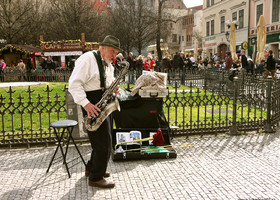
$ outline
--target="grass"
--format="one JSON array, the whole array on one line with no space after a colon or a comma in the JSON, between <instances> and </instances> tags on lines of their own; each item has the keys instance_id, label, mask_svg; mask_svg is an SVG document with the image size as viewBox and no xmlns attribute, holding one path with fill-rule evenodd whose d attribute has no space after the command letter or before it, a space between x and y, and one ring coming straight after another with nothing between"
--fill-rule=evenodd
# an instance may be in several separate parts
<instances>
[{"instance_id":1,"label":"grass","mask_svg":"<svg viewBox=\"0 0 280 200\"><path fill-rule=\"evenodd\" d=\"M38 132L43 133L43 137L48 137L49 127L49 123L60 119L66 119L65 91L64 87L69 85L64 82L48 82L49 91L46 85L40 85L17 87L13 87L10 92L10 88L0 88L0 121L0 131L6 130L5 136L12 137L23 137L17 133L26 134L26 137L38 137ZM163 105L164 112L170 123L172 125L176 124L181 126L185 125L200 126L210 127L218 123L226 124L232 122L232 115L223 114L226 109L229 113L233 108L233 102L229 98L223 97L219 97L216 95L197 88L192 88L192 92L189 92L190 88L186 86L180 86L179 90L188 90L185 94L179 93L175 96L173 91ZM267 113L253 106L250 111L247 105L237 104L237 121L253 121L259 119ZM222 111L222 113L217 113L207 112L214 110ZM170 90L174 90L173 86L168 86ZM211 103L211 99L215 99L215 103ZM122 85L121 88L126 88L126 85Z\"/></svg>"}]
</instances>

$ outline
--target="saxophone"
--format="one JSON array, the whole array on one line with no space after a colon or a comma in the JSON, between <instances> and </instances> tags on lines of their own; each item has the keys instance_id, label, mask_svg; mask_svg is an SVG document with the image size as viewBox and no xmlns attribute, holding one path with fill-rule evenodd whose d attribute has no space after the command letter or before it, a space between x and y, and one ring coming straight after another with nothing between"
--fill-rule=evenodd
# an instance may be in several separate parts
<instances>
[{"instance_id":1,"label":"saxophone","mask_svg":"<svg viewBox=\"0 0 280 200\"><path fill-rule=\"evenodd\" d=\"M96 105L101 111L97 117L93 118L92 116L88 117L85 118L85 128L89 131L96 131L107 117L114 111L116 110L120 110L119 102L116 96L114 101L108 104L108 101L112 99L114 93L116 88L119 84L124 75L126 74L129 68L129 63L126 61L122 61L118 63L122 68L118 76L115 80L110 86L103 94L101 99L100 100Z\"/></svg>"}]
</instances>

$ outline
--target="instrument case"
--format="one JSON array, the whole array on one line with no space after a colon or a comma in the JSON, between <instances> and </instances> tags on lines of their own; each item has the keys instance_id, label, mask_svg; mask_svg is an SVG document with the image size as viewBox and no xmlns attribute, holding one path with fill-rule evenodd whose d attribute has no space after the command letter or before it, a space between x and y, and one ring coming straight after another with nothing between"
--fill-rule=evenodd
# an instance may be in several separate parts
<instances>
[{"instance_id":1,"label":"instrument case","mask_svg":"<svg viewBox=\"0 0 280 200\"><path fill-rule=\"evenodd\" d=\"M115 150L115 146L117 143L117 133L127 133L131 131L140 131L141 133L141 137L142 139L147 138L149 138L151 134L149 133L155 133L157 132L157 128L143 128L139 129L135 128L115 128L117 129L113 129L112 142L113 149L112 154L112 160L115 161L133 160L148 159L161 159L176 158L177 154L170 144L170 141L169 128L161 128L162 133L164 138L164 142L163 146L154 147L157 149L153 150L148 149L148 147L154 148L153 147L153 145L149 143L153 140L148 141L144 141L140 142L143 144L130 144L130 143L119 145L117 148L121 145L123 150L129 150L127 151L119 152ZM133 149L137 149L133 151L130 150ZM139 149L142 147L142 150Z\"/></svg>"},{"instance_id":2,"label":"instrument case","mask_svg":"<svg viewBox=\"0 0 280 200\"><path fill-rule=\"evenodd\" d=\"M160 158L164 159L169 158L176 158L177 155L176 152L170 145L170 130L168 122L165 117L163 110L163 98L143 98L138 95L132 97L128 91L122 91L122 94L118 96L119 101L120 105L120 111L113 112L113 117L115 124L115 128L113 129L112 142L113 149L112 153L112 157L113 161L122 160L152 159L156 158ZM164 139L164 145L169 145L166 149L161 149L157 151L141 150L130 151L130 149L135 149L144 148L148 146L153 146L147 141L142 142L142 146L138 144L133 144L121 145L123 149L128 151L119 152L115 151L115 145L118 143L116 134L121 133L128 133L132 131L141 131L141 139L147 138L151 137L152 133L156 133L159 127L162 132ZM161 147L155 147L158 148L163 148Z\"/></svg>"}]
</instances>

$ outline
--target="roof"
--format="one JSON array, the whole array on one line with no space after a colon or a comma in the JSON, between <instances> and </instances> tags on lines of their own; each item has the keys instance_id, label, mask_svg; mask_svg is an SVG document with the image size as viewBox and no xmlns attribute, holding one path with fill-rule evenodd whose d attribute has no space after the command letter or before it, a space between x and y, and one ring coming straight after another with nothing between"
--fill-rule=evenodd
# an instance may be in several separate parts
<instances>
[{"instance_id":1,"label":"roof","mask_svg":"<svg viewBox=\"0 0 280 200\"><path fill-rule=\"evenodd\" d=\"M33 45L25 45L15 44L11 44L11 46L18 48L22 50L24 50L30 53L38 52L42 52L42 50L40 48L32 46Z\"/></svg>"}]
</instances>

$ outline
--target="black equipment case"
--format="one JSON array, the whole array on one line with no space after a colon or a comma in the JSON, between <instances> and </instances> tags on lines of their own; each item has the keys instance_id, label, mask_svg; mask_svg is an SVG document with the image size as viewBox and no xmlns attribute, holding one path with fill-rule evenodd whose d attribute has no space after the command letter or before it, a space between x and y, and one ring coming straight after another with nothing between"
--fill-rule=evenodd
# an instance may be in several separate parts
<instances>
[{"instance_id":1,"label":"black equipment case","mask_svg":"<svg viewBox=\"0 0 280 200\"><path fill-rule=\"evenodd\" d=\"M113 129L112 142L113 149L112 153L112 157L113 161L122 160L129 160L162 158L176 158L177 156L176 152L170 144L170 130L169 125L164 115L163 108L163 98L141 98L139 95L131 96L129 91L121 91L121 93L118 97L120 105L121 110L113 112L113 116L115 123L115 129ZM154 147L149 141L143 141L142 143L132 144L128 144L130 143L120 145L124 151L116 151L115 146L117 143L117 134L125 133L129 133L131 131L137 131L141 132L141 139L148 138L153 135L152 134L157 132L158 128L160 128L162 132L164 138L164 142L163 146ZM152 147L152 150L148 149ZM116 149L120 148L118 146Z\"/></svg>"}]
</instances>

